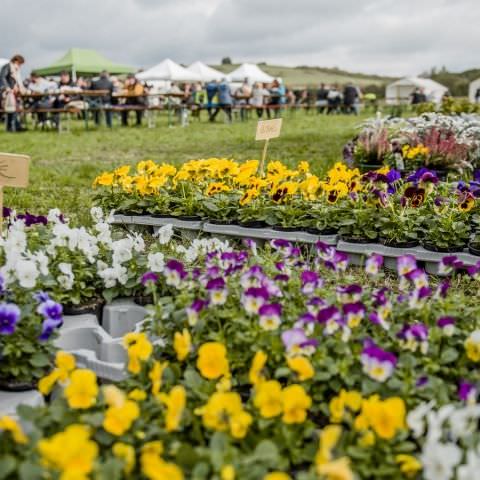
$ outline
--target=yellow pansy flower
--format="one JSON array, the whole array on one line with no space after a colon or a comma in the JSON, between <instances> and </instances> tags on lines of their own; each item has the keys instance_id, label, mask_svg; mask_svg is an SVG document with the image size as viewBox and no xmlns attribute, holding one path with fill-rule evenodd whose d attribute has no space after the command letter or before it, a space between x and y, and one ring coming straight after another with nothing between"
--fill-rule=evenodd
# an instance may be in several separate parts
<instances>
[{"instance_id":1,"label":"yellow pansy flower","mask_svg":"<svg viewBox=\"0 0 480 480\"><path fill-rule=\"evenodd\" d=\"M249 380L251 384L256 385L262 381L265 377L261 373L264 368L268 358L267 354L262 351L257 351L252 361L251 367L249 371Z\"/></svg>"},{"instance_id":2,"label":"yellow pansy flower","mask_svg":"<svg viewBox=\"0 0 480 480\"><path fill-rule=\"evenodd\" d=\"M308 358L301 356L296 356L292 357L287 357L287 363L289 368L297 374L299 381L304 381L310 379L314 376L315 372L313 367L311 363Z\"/></svg>"},{"instance_id":3,"label":"yellow pansy flower","mask_svg":"<svg viewBox=\"0 0 480 480\"><path fill-rule=\"evenodd\" d=\"M135 450L133 446L120 442L116 442L112 447L112 452L114 456L120 459L125 463L123 469L125 474L130 474L133 470L135 466L136 460Z\"/></svg>"},{"instance_id":4,"label":"yellow pansy flower","mask_svg":"<svg viewBox=\"0 0 480 480\"><path fill-rule=\"evenodd\" d=\"M75 409L87 409L95 405L98 392L97 377L93 371L85 369L78 369L73 371L70 377L70 383L64 388L64 396L66 397L69 407Z\"/></svg>"},{"instance_id":5,"label":"yellow pansy flower","mask_svg":"<svg viewBox=\"0 0 480 480\"><path fill-rule=\"evenodd\" d=\"M295 423L302 423L305 421L307 414L307 410L311 407L312 401L311 397L307 394L302 386L294 384L287 387L282 391L283 415L282 419L284 423L290 424Z\"/></svg>"},{"instance_id":6,"label":"yellow pansy flower","mask_svg":"<svg viewBox=\"0 0 480 480\"><path fill-rule=\"evenodd\" d=\"M210 379L216 379L228 373L229 371L229 367L226 348L222 343L216 342L208 342L201 345L198 351L197 367L204 378Z\"/></svg>"},{"instance_id":7,"label":"yellow pansy flower","mask_svg":"<svg viewBox=\"0 0 480 480\"><path fill-rule=\"evenodd\" d=\"M162 393L159 398L167 406L166 419L166 429L168 432L177 431L179 426L186 403L186 392L184 386L174 386L168 395Z\"/></svg>"},{"instance_id":8,"label":"yellow pansy flower","mask_svg":"<svg viewBox=\"0 0 480 480\"><path fill-rule=\"evenodd\" d=\"M406 477L411 478L416 477L417 473L422 469L422 463L415 457L411 455L404 454L396 455L395 460L400 466L400 470Z\"/></svg>"},{"instance_id":9,"label":"yellow pansy flower","mask_svg":"<svg viewBox=\"0 0 480 480\"><path fill-rule=\"evenodd\" d=\"M128 369L131 373L138 374L141 369L141 361L147 361L153 351L153 347L145 333L141 332L141 333L132 332L127 334L123 338L123 344L127 350L128 356L129 358Z\"/></svg>"},{"instance_id":10,"label":"yellow pansy flower","mask_svg":"<svg viewBox=\"0 0 480 480\"><path fill-rule=\"evenodd\" d=\"M28 440L21 427L14 419L9 416L2 416L0 419L0 430L11 432L10 433L16 443L21 444L26 444Z\"/></svg>"},{"instance_id":11,"label":"yellow pansy flower","mask_svg":"<svg viewBox=\"0 0 480 480\"><path fill-rule=\"evenodd\" d=\"M122 435L130 429L132 424L140 415L140 410L136 402L127 399L121 406L110 406L106 411L103 423L103 427L105 430L113 435L118 436Z\"/></svg>"},{"instance_id":12,"label":"yellow pansy flower","mask_svg":"<svg viewBox=\"0 0 480 480\"><path fill-rule=\"evenodd\" d=\"M177 356L177 360L181 362L186 359L191 349L191 335L187 329L183 329L182 333L178 332L175 332L173 345Z\"/></svg>"},{"instance_id":13,"label":"yellow pansy flower","mask_svg":"<svg viewBox=\"0 0 480 480\"><path fill-rule=\"evenodd\" d=\"M260 411L261 416L265 418L271 418L281 414L283 410L282 395L282 389L280 383L274 380L270 380L258 384L255 390L254 404Z\"/></svg>"}]
</instances>

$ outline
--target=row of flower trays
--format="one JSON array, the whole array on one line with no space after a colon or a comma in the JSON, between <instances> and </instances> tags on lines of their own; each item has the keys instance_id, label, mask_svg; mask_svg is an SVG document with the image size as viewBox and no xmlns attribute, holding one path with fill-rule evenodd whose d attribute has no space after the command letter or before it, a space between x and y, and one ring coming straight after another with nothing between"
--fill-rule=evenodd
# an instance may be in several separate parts
<instances>
[{"instance_id":1,"label":"row of flower trays","mask_svg":"<svg viewBox=\"0 0 480 480\"><path fill-rule=\"evenodd\" d=\"M352 243L340 239L338 235L317 235L301 231L281 231L270 228L250 228L234 225L223 225L197 220L183 220L170 217L156 217L145 215L130 216L116 214L114 218L114 224L151 226L155 231L166 225L171 225L188 237L199 232L203 232L215 236L242 239L246 238L261 242L266 240L281 239L293 242L313 244L320 241L328 245L335 246L337 250L348 254L350 263L356 265L362 265L366 257L372 254L380 254L385 258L384 267L395 271L397 258L407 254L414 256L417 261L424 262L426 273L438 275L445 275L441 270L441 261L448 254L441 252L435 252L427 250L420 246L408 248L389 247L378 243ZM466 248L464 251L454 252L455 257L466 266L475 265L478 261L478 257L470 254Z\"/></svg>"}]
</instances>

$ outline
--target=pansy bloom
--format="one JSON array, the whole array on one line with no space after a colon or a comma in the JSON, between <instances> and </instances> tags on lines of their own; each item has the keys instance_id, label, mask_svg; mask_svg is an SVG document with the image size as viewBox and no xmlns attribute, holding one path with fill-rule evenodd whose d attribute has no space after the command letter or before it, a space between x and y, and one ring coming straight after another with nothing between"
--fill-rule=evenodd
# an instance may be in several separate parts
<instances>
[{"instance_id":1,"label":"pansy bloom","mask_svg":"<svg viewBox=\"0 0 480 480\"><path fill-rule=\"evenodd\" d=\"M163 272L165 277L166 284L174 287L179 288L181 284L183 279L187 276L187 272L185 271L183 263L174 259L170 259L167 263Z\"/></svg>"},{"instance_id":2,"label":"pansy bloom","mask_svg":"<svg viewBox=\"0 0 480 480\"><path fill-rule=\"evenodd\" d=\"M282 306L277 303L272 304L265 304L260 307L258 311L259 315L259 323L263 330L275 330L280 326L281 320Z\"/></svg>"},{"instance_id":3,"label":"pansy bloom","mask_svg":"<svg viewBox=\"0 0 480 480\"><path fill-rule=\"evenodd\" d=\"M371 378L377 381L382 382L386 381L394 372L397 361L397 359L395 355L380 348L371 340L365 341L361 356L361 360L363 367L363 371Z\"/></svg>"},{"instance_id":4,"label":"pansy bloom","mask_svg":"<svg viewBox=\"0 0 480 480\"><path fill-rule=\"evenodd\" d=\"M259 312L259 308L267 302L270 296L268 290L264 287L251 287L244 291L241 298L241 302L245 310L249 314L256 314Z\"/></svg>"}]
</instances>

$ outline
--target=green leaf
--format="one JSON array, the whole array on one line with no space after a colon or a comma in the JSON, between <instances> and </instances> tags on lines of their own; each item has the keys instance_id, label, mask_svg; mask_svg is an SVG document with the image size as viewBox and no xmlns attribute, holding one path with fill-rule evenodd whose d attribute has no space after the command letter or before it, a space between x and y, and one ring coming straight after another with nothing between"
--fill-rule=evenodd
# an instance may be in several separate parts
<instances>
[{"instance_id":1,"label":"green leaf","mask_svg":"<svg viewBox=\"0 0 480 480\"><path fill-rule=\"evenodd\" d=\"M45 354L40 352L36 352L30 359L29 362L32 366L37 367L44 367L50 365L50 361L49 357Z\"/></svg>"},{"instance_id":2,"label":"green leaf","mask_svg":"<svg viewBox=\"0 0 480 480\"><path fill-rule=\"evenodd\" d=\"M43 478L43 474L44 470L43 468L35 464L28 461L24 461L20 466L19 471L19 476L20 480L37 480Z\"/></svg>"},{"instance_id":3,"label":"green leaf","mask_svg":"<svg viewBox=\"0 0 480 480\"><path fill-rule=\"evenodd\" d=\"M0 479L2 479L6 478L15 470L16 466L16 461L15 459L12 455L8 454L1 457L0 458Z\"/></svg>"},{"instance_id":4,"label":"green leaf","mask_svg":"<svg viewBox=\"0 0 480 480\"><path fill-rule=\"evenodd\" d=\"M446 364L454 362L458 357L459 356L457 351L453 348L447 348L446 350L442 352L440 360L442 364Z\"/></svg>"}]
</instances>

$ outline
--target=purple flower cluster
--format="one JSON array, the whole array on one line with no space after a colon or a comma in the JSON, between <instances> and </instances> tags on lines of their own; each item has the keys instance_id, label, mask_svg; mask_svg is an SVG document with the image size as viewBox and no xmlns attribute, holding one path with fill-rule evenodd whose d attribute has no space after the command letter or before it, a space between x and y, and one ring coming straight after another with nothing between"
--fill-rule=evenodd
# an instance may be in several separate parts
<instances>
[{"instance_id":1,"label":"purple flower cluster","mask_svg":"<svg viewBox=\"0 0 480 480\"><path fill-rule=\"evenodd\" d=\"M62 305L54 301L44 292L40 292L35 295L35 297L39 304L36 311L43 317L42 330L39 339L42 341L47 341L50 337L55 329L59 328L63 323L63 309Z\"/></svg>"}]
</instances>

